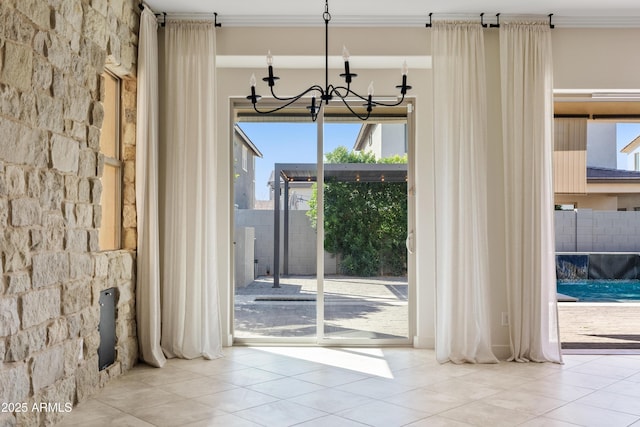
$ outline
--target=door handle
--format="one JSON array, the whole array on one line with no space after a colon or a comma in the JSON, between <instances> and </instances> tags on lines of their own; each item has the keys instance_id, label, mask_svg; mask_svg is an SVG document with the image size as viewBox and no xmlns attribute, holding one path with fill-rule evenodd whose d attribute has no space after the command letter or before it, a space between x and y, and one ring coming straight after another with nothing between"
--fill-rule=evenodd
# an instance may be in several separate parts
<instances>
[{"instance_id":1,"label":"door handle","mask_svg":"<svg viewBox=\"0 0 640 427\"><path fill-rule=\"evenodd\" d=\"M410 254L414 254L414 249L415 251L414 244L414 233L412 230L408 235L405 242L407 250Z\"/></svg>"}]
</instances>

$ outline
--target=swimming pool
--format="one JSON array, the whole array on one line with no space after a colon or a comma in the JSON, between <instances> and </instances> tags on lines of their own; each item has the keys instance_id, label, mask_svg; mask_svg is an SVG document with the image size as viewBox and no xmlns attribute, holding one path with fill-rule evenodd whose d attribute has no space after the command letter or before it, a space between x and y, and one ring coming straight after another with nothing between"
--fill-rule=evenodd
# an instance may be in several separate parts
<instances>
[{"instance_id":1,"label":"swimming pool","mask_svg":"<svg viewBox=\"0 0 640 427\"><path fill-rule=\"evenodd\" d=\"M640 302L640 280L558 280L557 285L557 292L566 295L573 297L578 298L578 302Z\"/></svg>"}]
</instances>

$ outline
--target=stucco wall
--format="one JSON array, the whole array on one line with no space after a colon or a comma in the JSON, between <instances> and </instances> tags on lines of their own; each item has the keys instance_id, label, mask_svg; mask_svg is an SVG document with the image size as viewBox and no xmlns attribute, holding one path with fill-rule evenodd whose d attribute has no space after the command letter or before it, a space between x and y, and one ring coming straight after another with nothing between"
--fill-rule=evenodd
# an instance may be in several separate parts
<instances>
[{"instance_id":1,"label":"stucco wall","mask_svg":"<svg viewBox=\"0 0 640 427\"><path fill-rule=\"evenodd\" d=\"M417 306L426 308L417 312L418 329L424 336L419 339L425 347L434 343L435 259L433 205L433 157L432 136L431 69L413 67L409 60L409 75L416 127L415 159L421 167L415 170L415 199L419 220L415 230L415 240L419 258L415 262L419 280L416 298ZM324 81L324 71L309 69L282 69L277 67L278 55L324 55L324 31L321 27L307 28L250 28L224 27L217 32L217 55L266 55L269 48L273 54L276 73L281 79L277 83L278 92L285 94L296 93L312 84ZM330 31L330 54L340 56L343 44L347 45L354 58L358 55L398 55L398 61L385 69L362 69L353 59L351 68L360 75L354 82L354 89L365 94L370 81L375 81L376 95L385 96L396 94L395 85L399 84L401 66L404 55L429 55L430 32L424 28L347 28L337 26ZM220 68L217 75L218 141L217 162L218 182L230 182L231 170L231 140L232 122L230 106L233 101L243 101L249 90L249 78L253 72L259 78L265 74L265 67L257 68ZM223 329L228 332L227 343L231 343L231 317L229 311L231 296L230 289L221 289L221 298L228 303L223 309ZM226 212L219 211L219 230L233 230L233 212L230 207ZM218 192L218 206L228 206L231 199L231 189L230 185ZM220 241L219 254L229 253L232 241L230 232L228 237ZM231 283L231 269L219 271L218 283ZM330 79L336 83L341 69L330 70ZM222 255L220 266L230 265L230 258L226 255Z\"/></svg>"},{"instance_id":2,"label":"stucco wall","mask_svg":"<svg viewBox=\"0 0 640 427\"><path fill-rule=\"evenodd\" d=\"M617 163L616 134L616 123L610 122L601 122L589 121L587 124L587 166L592 167L598 167L611 169L624 168L624 164L618 167Z\"/></svg>"},{"instance_id":3,"label":"stucco wall","mask_svg":"<svg viewBox=\"0 0 640 427\"><path fill-rule=\"evenodd\" d=\"M619 199L617 195L603 194L576 195L572 194L573 195L555 195L555 204L572 204L579 209L608 210L617 210L619 205Z\"/></svg>"},{"instance_id":4,"label":"stucco wall","mask_svg":"<svg viewBox=\"0 0 640 427\"><path fill-rule=\"evenodd\" d=\"M416 330L415 345L428 347L433 345L435 333L435 245L434 190L432 120L432 86L430 69L412 69L410 64L411 95L415 97L416 141L414 160L419 167L415 172L416 232ZM640 81L636 70L640 68L640 55L628 54L637 51L636 40L640 39L640 29L569 29L557 28L552 31L554 71L554 87L558 89L640 89ZM506 328L501 326L500 314L507 309L504 264L504 210L502 150L499 47L498 31L488 29L485 34L488 94L488 127L489 145L487 162L490 214L488 220L490 253L492 342L500 355L508 354L509 340ZM269 49L276 55L323 55L322 28L227 28L223 27L218 34L218 55L265 55ZM336 27L330 31L330 54L338 56L344 43L353 55L430 55L430 31L424 28L348 28ZM218 70L219 141L230 141L230 98L242 99L249 92L248 80L252 72L261 77L265 69L235 68ZM278 87L282 93L293 93L324 79L322 70L288 70L278 70ZM377 94L391 95L398 79L398 69L379 70L360 70L356 89L364 92L369 81L374 80ZM228 182L230 174L230 143L221 143L218 152L219 182ZM221 229L231 229L231 209L219 218ZM230 271L220 271L219 283L230 283ZM220 191L220 204L224 205L230 196L228 191ZM222 254L230 248L230 238L220 242ZM223 298L230 298L229 292L223 292ZM231 328L227 319L226 330ZM352 69L359 67L353 62Z\"/></svg>"}]
</instances>

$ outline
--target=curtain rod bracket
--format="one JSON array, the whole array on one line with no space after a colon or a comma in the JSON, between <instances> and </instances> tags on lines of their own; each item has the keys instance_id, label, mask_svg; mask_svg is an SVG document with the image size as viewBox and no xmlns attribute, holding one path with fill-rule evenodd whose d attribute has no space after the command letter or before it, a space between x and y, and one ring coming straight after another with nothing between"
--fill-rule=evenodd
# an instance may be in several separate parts
<instances>
[{"instance_id":1,"label":"curtain rod bracket","mask_svg":"<svg viewBox=\"0 0 640 427\"><path fill-rule=\"evenodd\" d=\"M484 23L484 12L480 14L481 22L482 29L483 28L487 28L488 24Z\"/></svg>"},{"instance_id":2,"label":"curtain rod bracket","mask_svg":"<svg viewBox=\"0 0 640 427\"><path fill-rule=\"evenodd\" d=\"M215 27L222 27L222 23L218 23L217 19L218 15L218 13L216 12L214 12L214 23Z\"/></svg>"},{"instance_id":3,"label":"curtain rod bracket","mask_svg":"<svg viewBox=\"0 0 640 427\"><path fill-rule=\"evenodd\" d=\"M491 24L490 23L489 28L500 28L500 21L499 19L500 13L497 13L496 16L496 24Z\"/></svg>"},{"instance_id":4,"label":"curtain rod bracket","mask_svg":"<svg viewBox=\"0 0 640 427\"><path fill-rule=\"evenodd\" d=\"M428 23L424 26L427 28L431 28L432 26L432 17L433 13L429 13L429 23Z\"/></svg>"},{"instance_id":5,"label":"curtain rod bracket","mask_svg":"<svg viewBox=\"0 0 640 427\"><path fill-rule=\"evenodd\" d=\"M161 12L163 13L157 13L155 14L156 18L158 18L162 17L162 19L159 23L161 27L165 27L166 25L166 19L167 13L165 12Z\"/></svg>"},{"instance_id":6,"label":"curtain rod bracket","mask_svg":"<svg viewBox=\"0 0 640 427\"><path fill-rule=\"evenodd\" d=\"M142 11L143 11L145 7L143 3L141 1L138 5L138 6L141 12Z\"/></svg>"},{"instance_id":7,"label":"curtain rod bracket","mask_svg":"<svg viewBox=\"0 0 640 427\"><path fill-rule=\"evenodd\" d=\"M552 17L554 14L552 13L548 15L549 19L549 25L550 29L554 29L555 27L554 23L553 25L552 22Z\"/></svg>"}]
</instances>

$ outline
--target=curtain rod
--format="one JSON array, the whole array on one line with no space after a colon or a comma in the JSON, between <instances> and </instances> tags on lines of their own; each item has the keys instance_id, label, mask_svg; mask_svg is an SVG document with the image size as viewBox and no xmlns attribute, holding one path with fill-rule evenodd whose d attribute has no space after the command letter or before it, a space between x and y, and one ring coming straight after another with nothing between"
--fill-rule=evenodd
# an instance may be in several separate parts
<instances>
[{"instance_id":1,"label":"curtain rod","mask_svg":"<svg viewBox=\"0 0 640 427\"><path fill-rule=\"evenodd\" d=\"M640 114L554 114L554 118L580 118L594 120L636 120L640 119Z\"/></svg>"},{"instance_id":2,"label":"curtain rod","mask_svg":"<svg viewBox=\"0 0 640 427\"><path fill-rule=\"evenodd\" d=\"M488 24L484 22L484 17L485 13L484 12L480 14L480 23L483 28L500 28L500 17L501 13L496 14L496 24ZM425 24L425 28L431 28L433 25L432 19L433 13L429 13L429 22ZM549 23L549 27L554 30L555 26L552 22L553 13L548 15Z\"/></svg>"},{"instance_id":3,"label":"curtain rod","mask_svg":"<svg viewBox=\"0 0 640 427\"><path fill-rule=\"evenodd\" d=\"M157 19L158 18L162 18L162 21L160 21L160 26L163 27L166 25L167 14L166 12L163 12L159 13L154 13ZM213 16L214 14L214 23L215 27L222 27L222 23L217 22L218 17L218 13L214 11ZM145 9L146 5L142 2L141 1L138 5L138 6L141 11Z\"/></svg>"}]
</instances>

